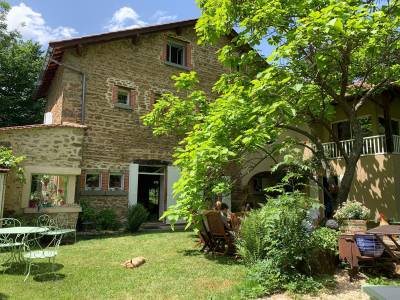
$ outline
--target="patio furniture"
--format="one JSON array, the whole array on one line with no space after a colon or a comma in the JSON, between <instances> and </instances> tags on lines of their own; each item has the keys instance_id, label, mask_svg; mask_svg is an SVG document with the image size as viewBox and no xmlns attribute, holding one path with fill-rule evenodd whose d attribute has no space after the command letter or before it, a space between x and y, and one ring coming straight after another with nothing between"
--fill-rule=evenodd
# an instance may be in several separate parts
<instances>
[{"instance_id":1,"label":"patio furniture","mask_svg":"<svg viewBox=\"0 0 400 300\"><path fill-rule=\"evenodd\" d=\"M53 227L51 228L57 227L57 225L56 220L52 218L48 215L46 214L42 214L44 215L40 215L37 220L36 223L38 227Z\"/></svg>"},{"instance_id":2,"label":"patio furniture","mask_svg":"<svg viewBox=\"0 0 400 300\"><path fill-rule=\"evenodd\" d=\"M351 279L357 274L360 264L369 263L374 264L384 262L400 264L400 247L395 237L400 234L400 226L394 225L383 225L372 229L363 234L342 234L339 238L339 255L340 259L349 263L350 267L349 274ZM390 246L385 243L385 238L390 239L395 247L394 251Z\"/></svg>"},{"instance_id":3,"label":"patio furniture","mask_svg":"<svg viewBox=\"0 0 400 300\"><path fill-rule=\"evenodd\" d=\"M211 250L213 254L216 252L222 252L226 254L233 252L233 238L232 233L225 229L223 221L221 217L220 212L216 211L205 211L204 215L208 225L209 233L211 240Z\"/></svg>"},{"instance_id":4,"label":"patio furniture","mask_svg":"<svg viewBox=\"0 0 400 300\"><path fill-rule=\"evenodd\" d=\"M0 233L0 253L3 252L9 252L10 255L9 255L8 259L3 262L3 264L6 264L10 262L10 261L17 260L17 257L15 256L17 248L21 247L23 245L22 242L14 241L13 236L8 233ZM0 229L2 228L17 227L21 226L21 225L20 221L14 218L1 218L0 221Z\"/></svg>"},{"instance_id":5,"label":"patio furniture","mask_svg":"<svg viewBox=\"0 0 400 300\"><path fill-rule=\"evenodd\" d=\"M56 227L47 227L47 229L34 238L29 238L29 236L25 236L24 241L24 246L25 250L22 257L26 260L26 264L25 277L24 281L26 281L30 274L32 265L33 265L33 260L40 260L47 259L51 265L51 272L54 273L55 259L58 254L59 246L61 242L63 235L62 230L60 230ZM45 246L42 246L44 236L51 239L45 243Z\"/></svg>"},{"instance_id":6,"label":"patio furniture","mask_svg":"<svg viewBox=\"0 0 400 300\"><path fill-rule=\"evenodd\" d=\"M210 232L208 224L204 214L201 215L202 218L200 222L200 229L199 231L200 241L203 245L201 251L205 251L206 249L211 250L213 246L212 243L212 239L210 235Z\"/></svg>"},{"instance_id":7,"label":"patio furniture","mask_svg":"<svg viewBox=\"0 0 400 300\"><path fill-rule=\"evenodd\" d=\"M64 236L69 234L74 235L74 241L76 244L76 229L74 224L73 226L68 217L68 215L64 214L59 214L56 218L56 222L58 229L59 232L63 231Z\"/></svg>"},{"instance_id":8,"label":"patio furniture","mask_svg":"<svg viewBox=\"0 0 400 300\"><path fill-rule=\"evenodd\" d=\"M21 253L25 246L24 242L28 236L35 235L39 233L42 233L48 230L47 228L34 227L28 226L18 226L14 227L8 227L0 228L0 239L1 239L0 243L4 246L8 246L9 258L7 259L7 263L12 261L17 262L21 261L23 259ZM1 248L5 248L7 247L0 247Z\"/></svg>"}]
</instances>

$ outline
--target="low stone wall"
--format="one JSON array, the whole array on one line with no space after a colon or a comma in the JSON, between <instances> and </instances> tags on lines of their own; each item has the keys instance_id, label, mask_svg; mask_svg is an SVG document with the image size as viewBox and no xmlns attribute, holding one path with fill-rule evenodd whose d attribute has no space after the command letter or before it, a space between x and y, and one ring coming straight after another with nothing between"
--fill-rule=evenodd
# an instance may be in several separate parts
<instances>
[{"instance_id":1,"label":"low stone wall","mask_svg":"<svg viewBox=\"0 0 400 300\"><path fill-rule=\"evenodd\" d=\"M122 222L126 221L127 212L128 208L128 196L107 196L84 195L80 196L80 201L84 201L88 203L91 207L95 209L97 212L103 209L111 209L115 211L117 215L118 221Z\"/></svg>"}]
</instances>

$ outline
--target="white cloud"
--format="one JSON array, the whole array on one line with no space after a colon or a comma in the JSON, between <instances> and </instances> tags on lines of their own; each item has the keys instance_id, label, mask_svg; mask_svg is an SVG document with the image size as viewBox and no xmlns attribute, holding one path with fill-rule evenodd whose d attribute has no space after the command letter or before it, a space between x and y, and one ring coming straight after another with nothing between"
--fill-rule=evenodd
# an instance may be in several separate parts
<instances>
[{"instance_id":1,"label":"white cloud","mask_svg":"<svg viewBox=\"0 0 400 300\"><path fill-rule=\"evenodd\" d=\"M176 15L168 15L168 12L159 10L157 10L150 19L155 20L156 24L166 23L174 21L178 18L177 17Z\"/></svg>"},{"instance_id":2,"label":"white cloud","mask_svg":"<svg viewBox=\"0 0 400 300\"><path fill-rule=\"evenodd\" d=\"M23 3L16 6L12 6L7 16L6 22L8 27L9 31L15 30L19 31L24 39L31 39L36 41L45 46L49 41L54 40L67 39L77 34L77 32L74 28L61 26L54 28L47 25L42 15Z\"/></svg>"},{"instance_id":3,"label":"white cloud","mask_svg":"<svg viewBox=\"0 0 400 300\"><path fill-rule=\"evenodd\" d=\"M129 29L141 27L142 27L148 24L142 20L141 19L138 13L133 9L129 7L122 7L116 11L111 19L108 23L104 28L108 30L109 31L116 31L125 29Z\"/></svg>"}]
</instances>

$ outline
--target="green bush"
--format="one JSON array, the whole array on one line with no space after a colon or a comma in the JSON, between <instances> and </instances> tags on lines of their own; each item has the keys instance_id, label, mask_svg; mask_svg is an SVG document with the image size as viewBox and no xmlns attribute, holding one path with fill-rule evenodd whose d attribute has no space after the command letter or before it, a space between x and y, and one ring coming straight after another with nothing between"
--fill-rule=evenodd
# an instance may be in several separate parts
<instances>
[{"instance_id":1,"label":"green bush","mask_svg":"<svg viewBox=\"0 0 400 300\"><path fill-rule=\"evenodd\" d=\"M112 209L103 209L96 214L96 227L102 230L115 230L120 229L121 225L118 220L115 211Z\"/></svg>"},{"instance_id":2,"label":"green bush","mask_svg":"<svg viewBox=\"0 0 400 300\"><path fill-rule=\"evenodd\" d=\"M96 213L95 209L91 207L87 200L81 200L80 203L82 210L80 214L80 220L83 222L91 222L95 223L96 219Z\"/></svg>"},{"instance_id":3,"label":"green bush","mask_svg":"<svg viewBox=\"0 0 400 300\"><path fill-rule=\"evenodd\" d=\"M138 231L142 223L146 221L148 219L149 213L144 206L140 204L135 204L137 205L130 206L128 210L128 213L127 218L128 222L127 227L130 232L134 232Z\"/></svg>"},{"instance_id":4,"label":"green bush","mask_svg":"<svg viewBox=\"0 0 400 300\"><path fill-rule=\"evenodd\" d=\"M316 230L311 234L307 228L309 212L310 208L316 208L319 204L299 192L281 195L275 199L269 199L266 205L259 210L252 211L242 222L240 236L237 242L238 253L249 266L249 271L244 288L245 297L255 297L270 294L284 290L299 293L313 293L324 285L314 277L313 254L328 253L335 255L336 247L336 234L333 230L326 228Z\"/></svg>"}]
</instances>

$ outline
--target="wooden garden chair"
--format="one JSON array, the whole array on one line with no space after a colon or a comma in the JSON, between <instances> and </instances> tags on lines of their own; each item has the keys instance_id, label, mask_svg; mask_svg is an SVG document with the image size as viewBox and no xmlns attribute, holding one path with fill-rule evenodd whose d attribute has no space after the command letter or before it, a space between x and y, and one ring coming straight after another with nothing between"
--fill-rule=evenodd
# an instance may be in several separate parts
<instances>
[{"instance_id":1,"label":"wooden garden chair","mask_svg":"<svg viewBox=\"0 0 400 300\"><path fill-rule=\"evenodd\" d=\"M217 252L222 252L225 254L232 252L233 248L233 237L229 231L225 227L221 217L220 212L216 211L206 211L204 214L207 224L208 224L209 234L211 238L211 249L212 253Z\"/></svg>"}]
</instances>

